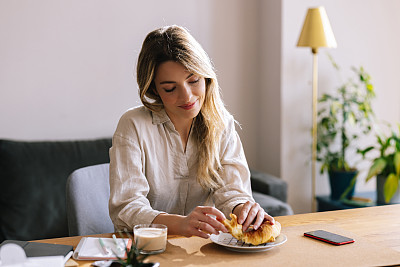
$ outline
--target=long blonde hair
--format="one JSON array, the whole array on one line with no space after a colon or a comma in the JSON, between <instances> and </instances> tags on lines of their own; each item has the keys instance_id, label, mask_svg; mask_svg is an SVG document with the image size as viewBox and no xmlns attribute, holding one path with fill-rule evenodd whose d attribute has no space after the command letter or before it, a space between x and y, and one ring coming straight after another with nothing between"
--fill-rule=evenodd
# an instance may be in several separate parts
<instances>
[{"instance_id":1,"label":"long blonde hair","mask_svg":"<svg viewBox=\"0 0 400 267\"><path fill-rule=\"evenodd\" d=\"M199 165L197 175L197 180L202 187L206 190L214 191L223 185L223 180L219 173L222 168L219 155L220 145L220 140L222 133L225 128L224 113L227 112L221 99L219 85L210 59L199 43L191 36L187 30L179 26L174 25L157 29L149 33L144 40L137 64L137 81L139 88L139 94L143 105L153 111L158 111L164 107L160 97L156 93L154 80L157 67L162 63L170 60L181 63L188 71L194 74L205 78L206 89L204 102L199 113L196 117L193 124L193 133L199 146Z\"/></svg>"}]
</instances>

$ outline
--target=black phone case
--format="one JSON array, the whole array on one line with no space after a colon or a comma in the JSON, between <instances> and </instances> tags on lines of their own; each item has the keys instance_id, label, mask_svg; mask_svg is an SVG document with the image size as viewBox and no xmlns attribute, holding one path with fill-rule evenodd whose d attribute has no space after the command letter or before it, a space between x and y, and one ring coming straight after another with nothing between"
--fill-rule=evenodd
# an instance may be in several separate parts
<instances>
[{"instance_id":1,"label":"black phone case","mask_svg":"<svg viewBox=\"0 0 400 267\"><path fill-rule=\"evenodd\" d=\"M343 236L326 231L322 230L315 230L317 231L312 231L304 233L304 236L316 239L325 242L335 245L342 245L352 243L356 240Z\"/></svg>"}]
</instances>

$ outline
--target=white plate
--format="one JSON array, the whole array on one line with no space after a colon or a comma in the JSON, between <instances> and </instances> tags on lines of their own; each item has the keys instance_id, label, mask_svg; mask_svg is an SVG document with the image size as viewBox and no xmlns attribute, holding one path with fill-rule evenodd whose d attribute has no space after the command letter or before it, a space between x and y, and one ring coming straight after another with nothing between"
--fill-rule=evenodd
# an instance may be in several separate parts
<instances>
[{"instance_id":1,"label":"white plate","mask_svg":"<svg viewBox=\"0 0 400 267\"><path fill-rule=\"evenodd\" d=\"M256 245L247 244L241 241L239 241L230 234L228 233L219 233L221 234L217 235L212 234L210 237L211 241L219 245L226 247L227 249L239 252L258 252L265 251L271 249L276 246L280 245L286 242L287 241L287 237L283 234L281 234L277 237L275 241L273 242L266 243L255 246Z\"/></svg>"}]
</instances>

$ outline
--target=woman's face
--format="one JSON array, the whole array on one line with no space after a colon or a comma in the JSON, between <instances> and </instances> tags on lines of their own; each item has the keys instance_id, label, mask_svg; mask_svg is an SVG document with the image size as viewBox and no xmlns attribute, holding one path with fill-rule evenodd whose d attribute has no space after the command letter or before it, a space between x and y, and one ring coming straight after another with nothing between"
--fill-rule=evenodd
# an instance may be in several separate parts
<instances>
[{"instance_id":1,"label":"woman's face","mask_svg":"<svg viewBox=\"0 0 400 267\"><path fill-rule=\"evenodd\" d=\"M155 75L155 82L156 90L162 101L166 111L171 120L174 124L188 122L198 115L202 106L204 101L206 88L205 83L205 79L189 72L182 64L172 61L167 61L159 65Z\"/></svg>"}]
</instances>

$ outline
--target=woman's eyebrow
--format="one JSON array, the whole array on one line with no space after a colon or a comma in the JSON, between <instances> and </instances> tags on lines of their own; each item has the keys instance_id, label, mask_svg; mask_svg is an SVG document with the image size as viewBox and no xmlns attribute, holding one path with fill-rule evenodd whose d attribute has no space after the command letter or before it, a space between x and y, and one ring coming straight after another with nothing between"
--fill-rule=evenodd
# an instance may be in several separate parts
<instances>
[{"instance_id":1,"label":"woman's eyebrow","mask_svg":"<svg viewBox=\"0 0 400 267\"><path fill-rule=\"evenodd\" d=\"M177 83L174 81L164 81L160 82L160 84L164 84ZM188 75L185 80L189 79L189 78L195 74L192 73Z\"/></svg>"},{"instance_id":2,"label":"woman's eyebrow","mask_svg":"<svg viewBox=\"0 0 400 267\"><path fill-rule=\"evenodd\" d=\"M171 81L163 81L159 83L162 84L166 84L175 83L177 82Z\"/></svg>"}]
</instances>

